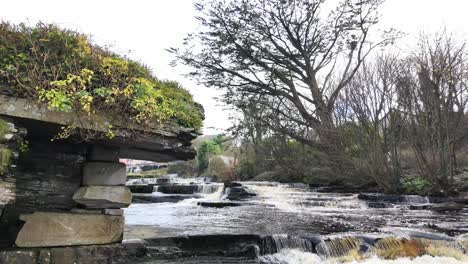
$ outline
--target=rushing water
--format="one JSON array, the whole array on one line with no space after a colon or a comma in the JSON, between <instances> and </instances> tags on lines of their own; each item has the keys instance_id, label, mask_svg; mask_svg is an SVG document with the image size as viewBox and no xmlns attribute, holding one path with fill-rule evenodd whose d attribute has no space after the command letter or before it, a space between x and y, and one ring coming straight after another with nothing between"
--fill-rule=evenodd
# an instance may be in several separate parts
<instances>
[{"instance_id":1,"label":"rushing water","mask_svg":"<svg viewBox=\"0 0 468 264\"><path fill-rule=\"evenodd\" d=\"M204 184L198 182L198 193L195 197L189 195L183 200L176 203L160 203L132 204L125 212L127 227L126 237L165 236L221 234L254 234L271 235L278 250L275 254L264 256L260 259L265 263L335 263L340 251L349 251L360 246L354 239L323 242L316 247L317 252L313 253L313 243L309 240L300 237L316 235L334 235L338 237L350 237L364 234L378 236L393 235L402 237L416 235L450 239L449 235L453 236L468 233L468 213L466 209L457 213L441 214L426 210L410 210L409 204L422 204L430 202L425 197L406 196L403 203L394 204L391 208L371 208L354 194L321 193L312 191L299 184L298 185L258 182L246 182L242 183L258 195L242 202L243 206L219 208L206 208L196 204L201 201L215 202L221 200L223 187L219 184ZM390 260L381 260L370 254L362 263L467 263L459 259L442 256L438 257L422 256L411 259L400 258L397 262ZM153 196L163 196L166 195L154 191ZM185 180L185 184L195 180Z\"/></svg>"}]
</instances>

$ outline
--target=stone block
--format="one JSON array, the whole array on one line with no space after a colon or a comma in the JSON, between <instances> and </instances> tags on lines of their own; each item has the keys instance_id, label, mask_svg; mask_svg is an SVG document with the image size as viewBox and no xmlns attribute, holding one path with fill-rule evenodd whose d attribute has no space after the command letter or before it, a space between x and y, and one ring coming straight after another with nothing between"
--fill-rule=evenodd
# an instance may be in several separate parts
<instances>
[{"instance_id":1,"label":"stone block","mask_svg":"<svg viewBox=\"0 0 468 264\"><path fill-rule=\"evenodd\" d=\"M103 209L102 212L107 215L123 216L122 215L124 214L124 210L122 209Z\"/></svg>"},{"instance_id":2,"label":"stone block","mask_svg":"<svg viewBox=\"0 0 468 264\"><path fill-rule=\"evenodd\" d=\"M15 243L19 247L49 247L60 246L83 245L106 244L114 243L122 241L124 226L124 218L119 216L88 214L55 213L47 212L35 212L37 213L26 215L22 215L21 219L26 221L19 233Z\"/></svg>"},{"instance_id":3,"label":"stone block","mask_svg":"<svg viewBox=\"0 0 468 264\"><path fill-rule=\"evenodd\" d=\"M91 209L95 209L118 208L127 207L131 204L132 196L131 192L127 187L121 186L86 186L78 189L73 196L73 200L77 203L83 205L87 208Z\"/></svg>"},{"instance_id":4,"label":"stone block","mask_svg":"<svg viewBox=\"0 0 468 264\"><path fill-rule=\"evenodd\" d=\"M85 162L83 168L83 174L82 185L87 186L97 185L98 186L108 186L125 185L126 179L126 165L122 163L106 162Z\"/></svg>"}]
</instances>

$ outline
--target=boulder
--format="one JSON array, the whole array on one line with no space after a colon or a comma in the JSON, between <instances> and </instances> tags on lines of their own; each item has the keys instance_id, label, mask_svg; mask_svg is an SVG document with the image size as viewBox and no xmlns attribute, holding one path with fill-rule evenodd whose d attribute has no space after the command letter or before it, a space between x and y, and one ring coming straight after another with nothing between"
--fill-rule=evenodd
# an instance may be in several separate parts
<instances>
[{"instance_id":1,"label":"boulder","mask_svg":"<svg viewBox=\"0 0 468 264\"><path fill-rule=\"evenodd\" d=\"M97 185L104 186L108 186L125 185L126 179L126 165L122 163L110 162L86 162L83 166L83 174L82 185L87 186Z\"/></svg>"},{"instance_id":2,"label":"boulder","mask_svg":"<svg viewBox=\"0 0 468 264\"><path fill-rule=\"evenodd\" d=\"M223 197L224 199L235 200L241 200L252 197L252 196L256 196L256 194L250 191L245 187L229 187L224 190L224 193Z\"/></svg>"},{"instance_id":3,"label":"boulder","mask_svg":"<svg viewBox=\"0 0 468 264\"><path fill-rule=\"evenodd\" d=\"M448 203L444 203L436 204L432 205L430 209L434 211L439 213L450 212L454 212L459 211L463 209L463 206L464 205L453 202L446 202Z\"/></svg>"},{"instance_id":4,"label":"boulder","mask_svg":"<svg viewBox=\"0 0 468 264\"><path fill-rule=\"evenodd\" d=\"M124 218L121 216L116 216L93 214L80 214L62 213L40 212L36 212L32 214L21 215L21 220L26 222L20 231L15 242L18 247L47 247L60 246L81 245L104 244L114 243L122 241L124 226Z\"/></svg>"},{"instance_id":5,"label":"boulder","mask_svg":"<svg viewBox=\"0 0 468 264\"><path fill-rule=\"evenodd\" d=\"M87 208L93 209L118 208L127 207L131 204L132 196L131 192L127 187L119 186L89 186L85 187L82 187L77 190L73 196L73 200L77 203L83 205Z\"/></svg>"}]
</instances>

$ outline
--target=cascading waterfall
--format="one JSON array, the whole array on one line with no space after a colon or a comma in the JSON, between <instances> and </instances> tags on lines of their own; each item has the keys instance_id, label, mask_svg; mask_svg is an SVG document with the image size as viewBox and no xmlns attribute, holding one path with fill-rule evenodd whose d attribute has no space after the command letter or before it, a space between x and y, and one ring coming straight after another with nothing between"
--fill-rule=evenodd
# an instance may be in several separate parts
<instances>
[{"instance_id":1,"label":"cascading waterfall","mask_svg":"<svg viewBox=\"0 0 468 264\"><path fill-rule=\"evenodd\" d=\"M260 257L260 263L271 264L334 263L391 263L395 264L406 263L442 264L451 263L457 264L462 263L468 263L468 256L464 252L464 246L460 241L454 240L435 240L419 238L390 237L386 237L378 239L346 236L347 237L337 237L323 240L315 245L313 240L305 238L283 235L275 235L270 237L275 246L275 250L263 250L263 252L273 252Z\"/></svg>"},{"instance_id":2,"label":"cascading waterfall","mask_svg":"<svg viewBox=\"0 0 468 264\"><path fill-rule=\"evenodd\" d=\"M202 185L198 185L198 193L209 194L217 192L221 187L221 185L217 184L204 184Z\"/></svg>"},{"instance_id":3,"label":"cascading waterfall","mask_svg":"<svg viewBox=\"0 0 468 264\"><path fill-rule=\"evenodd\" d=\"M323 241L316 246L316 250L319 255L327 257L338 257L347 255L351 252L359 252L362 242L359 238L351 237L339 237L341 238L336 238L324 241Z\"/></svg>"},{"instance_id":4,"label":"cascading waterfall","mask_svg":"<svg viewBox=\"0 0 468 264\"><path fill-rule=\"evenodd\" d=\"M283 235L272 235L271 238L273 242L277 252L281 251L283 249L299 249L305 252L313 252L314 250L314 244L309 240L308 239L295 236Z\"/></svg>"}]
</instances>

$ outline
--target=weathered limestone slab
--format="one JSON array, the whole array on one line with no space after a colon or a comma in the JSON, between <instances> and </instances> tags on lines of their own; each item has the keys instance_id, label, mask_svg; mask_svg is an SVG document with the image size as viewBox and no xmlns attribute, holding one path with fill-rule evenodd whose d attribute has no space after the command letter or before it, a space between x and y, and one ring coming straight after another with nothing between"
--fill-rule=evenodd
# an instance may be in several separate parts
<instances>
[{"instance_id":1,"label":"weathered limestone slab","mask_svg":"<svg viewBox=\"0 0 468 264\"><path fill-rule=\"evenodd\" d=\"M122 163L106 162L85 162L83 168L83 174L82 185L87 186L93 185L106 186L110 186L125 185L126 179L126 165Z\"/></svg>"},{"instance_id":2,"label":"weathered limestone slab","mask_svg":"<svg viewBox=\"0 0 468 264\"><path fill-rule=\"evenodd\" d=\"M130 191L127 187L121 186L86 186L78 189L73 196L73 200L77 203L83 205L87 208L95 209L116 208L128 207L130 204L132 199L132 195Z\"/></svg>"},{"instance_id":3,"label":"weathered limestone slab","mask_svg":"<svg viewBox=\"0 0 468 264\"><path fill-rule=\"evenodd\" d=\"M25 225L21 229L15 242L18 247L43 247L58 246L81 245L106 244L120 242L122 239L124 227L124 218L119 216L88 214L55 213L38 212L27 215L22 215L21 219L26 221Z\"/></svg>"}]
</instances>

